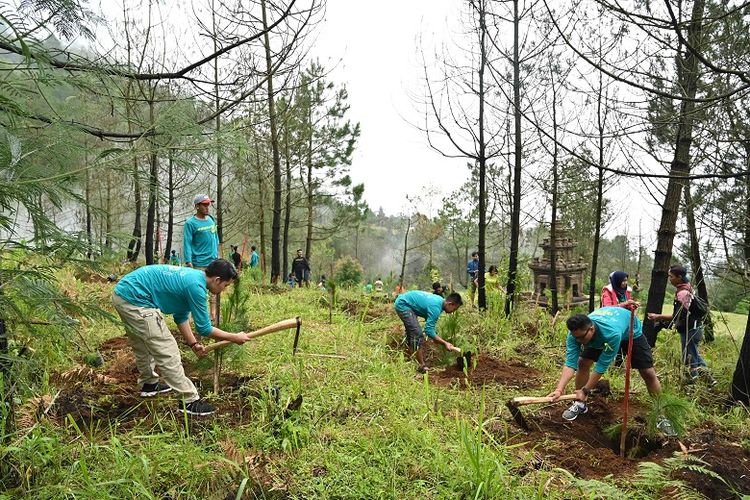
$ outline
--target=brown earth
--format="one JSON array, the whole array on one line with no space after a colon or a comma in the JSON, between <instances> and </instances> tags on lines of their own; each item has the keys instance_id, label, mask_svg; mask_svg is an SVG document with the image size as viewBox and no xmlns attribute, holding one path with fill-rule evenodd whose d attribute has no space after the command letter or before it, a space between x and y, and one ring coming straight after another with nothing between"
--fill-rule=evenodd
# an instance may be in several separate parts
<instances>
[{"instance_id":1,"label":"brown earth","mask_svg":"<svg viewBox=\"0 0 750 500\"><path fill-rule=\"evenodd\" d=\"M467 373L453 365L441 370L437 369L430 371L429 380L438 385L448 385L456 383L463 388L469 385L481 385L493 383L502 384L510 388L524 389L537 388L541 385L542 375L539 371L519 360L501 361L481 352L471 363L475 366L467 368Z\"/></svg>"},{"instance_id":2,"label":"brown earth","mask_svg":"<svg viewBox=\"0 0 750 500\"><path fill-rule=\"evenodd\" d=\"M517 472L521 474L532 469L561 467L583 479L600 479L606 476L631 477L637 473L639 463L646 461L660 463L677 452L689 454L706 462L706 468L718 474L726 480L729 485L700 472L682 470L675 472L673 478L682 480L709 498L736 498L736 493L750 494L750 452L728 436L720 434L711 427L696 429L680 440L650 439L643 434L647 409L636 401L631 400L630 409L632 417L626 448L631 458L619 457L619 438L612 440L604 433L604 429L622 420L622 399L596 398L589 406L589 412L572 422L565 421L561 415L566 405L561 403L541 407L527 406L519 408L532 431L511 436L507 441L512 444L522 444L530 452L526 465ZM496 429L507 436L508 427ZM509 416L513 430L518 428Z\"/></svg>"}]
</instances>

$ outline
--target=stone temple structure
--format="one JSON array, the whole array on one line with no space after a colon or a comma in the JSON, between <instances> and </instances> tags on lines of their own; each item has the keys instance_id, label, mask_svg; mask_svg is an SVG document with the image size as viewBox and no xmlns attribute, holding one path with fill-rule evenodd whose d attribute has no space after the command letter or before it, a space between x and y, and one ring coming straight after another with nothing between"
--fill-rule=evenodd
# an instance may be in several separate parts
<instances>
[{"instance_id":1,"label":"stone temple structure","mask_svg":"<svg viewBox=\"0 0 750 500\"><path fill-rule=\"evenodd\" d=\"M582 256L574 254L578 243L567 236L567 231L559 221L556 225L556 236L555 241L558 300L561 307L579 304L587 301L588 297L583 294L583 273L588 267ZM528 264L533 273L534 291L530 300L537 302L541 306L547 306L550 283L550 250L551 246L549 238L545 238L540 246L543 250L542 258L536 257Z\"/></svg>"}]
</instances>

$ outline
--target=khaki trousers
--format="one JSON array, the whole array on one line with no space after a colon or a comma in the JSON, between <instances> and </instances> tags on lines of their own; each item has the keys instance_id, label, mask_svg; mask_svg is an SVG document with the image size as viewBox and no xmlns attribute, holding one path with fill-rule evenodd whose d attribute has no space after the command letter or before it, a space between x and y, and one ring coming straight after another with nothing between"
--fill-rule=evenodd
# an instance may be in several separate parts
<instances>
[{"instance_id":1,"label":"khaki trousers","mask_svg":"<svg viewBox=\"0 0 750 500\"><path fill-rule=\"evenodd\" d=\"M167 327L163 315L158 309L138 307L126 301L117 294L113 293L112 302L125 327L130 344L135 356L136 364L139 374L138 385L154 383L159 382L159 376L154 369L158 365L163 379L175 392L178 397L188 403L199 399L199 394L191 380L185 375L181 360L181 355L176 341Z\"/></svg>"}]
</instances>

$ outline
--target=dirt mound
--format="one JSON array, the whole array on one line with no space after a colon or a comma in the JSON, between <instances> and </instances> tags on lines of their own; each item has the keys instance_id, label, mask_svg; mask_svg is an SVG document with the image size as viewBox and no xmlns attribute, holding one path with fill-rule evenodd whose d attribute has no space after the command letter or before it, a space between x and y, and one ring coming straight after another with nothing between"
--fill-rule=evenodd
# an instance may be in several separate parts
<instances>
[{"instance_id":1,"label":"dirt mound","mask_svg":"<svg viewBox=\"0 0 750 500\"><path fill-rule=\"evenodd\" d=\"M660 463L678 452L687 453L706 462L706 468L721 476L727 483L696 471L682 469L673 474L674 478L682 480L708 498L736 498L738 494L750 494L750 452L727 435L720 434L711 426L695 430L680 440L650 439L641 433L645 423L644 417L648 410L637 401L631 400L630 409L633 419L626 446L629 457L623 459L619 455L619 439L611 440L603 430L620 421L622 413L622 399L596 398L589 406L589 412L572 422L565 421L561 415L566 405L562 403L550 405L541 408L529 406L520 409L532 431L513 436L508 441L514 444L523 443L530 452L526 466L517 472L523 474L524 470L561 467L584 479L600 479L611 474L617 477L632 477L637 473L638 463L646 461ZM501 425L497 433L505 433L508 429Z\"/></svg>"},{"instance_id":2,"label":"dirt mound","mask_svg":"<svg viewBox=\"0 0 750 500\"><path fill-rule=\"evenodd\" d=\"M388 304L384 304L381 302L372 301L344 300L339 302L339 305L342 311L358 320L363 320L366 322L371 322L388 315L392 311Z\"/></svg>"},{"instance_id":3,"label":"dirt mound","mask_svg":"<svg viewBox=\"0 0 750 500\"><path fill-rule=\"evenodd\" d=\"M471 385L481 385L491 383L498 383L513 388L526 389L539 387L541 383L541 372L519 360L500 361L486 354L479 354L476 360L475 367L468 369L468 380ZM447 385L457 382L462 388L467 386L467 376L464 371L454 365L442 370L435 370L430 373L430 381L439 385Z\"/></svg>"}]
</instances>

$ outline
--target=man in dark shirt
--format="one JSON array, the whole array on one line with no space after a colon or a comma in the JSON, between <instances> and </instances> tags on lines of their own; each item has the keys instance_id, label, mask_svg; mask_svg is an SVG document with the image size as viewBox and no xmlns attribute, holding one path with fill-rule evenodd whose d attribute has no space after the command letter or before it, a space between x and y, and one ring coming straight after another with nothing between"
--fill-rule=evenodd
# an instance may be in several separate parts
<instances>
[{"instance_id":1,"label":"man in dark shirt","mask_svg":"<svg viewBox=\"0 0 750 500\"><path fill-rule=\"evenodd\" d=\"M303 255L302 249L297 249L297 256L293 259L292 264L292 270L295 276L295 280L300 288L306 280L305 276L309 274L310 268L307 259Z\"/></svg>"}]
</instances>

